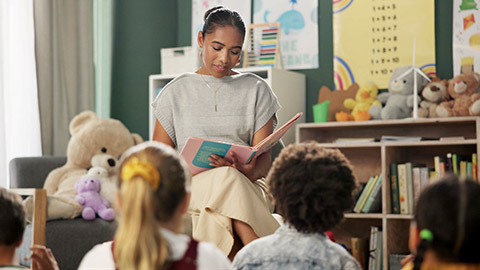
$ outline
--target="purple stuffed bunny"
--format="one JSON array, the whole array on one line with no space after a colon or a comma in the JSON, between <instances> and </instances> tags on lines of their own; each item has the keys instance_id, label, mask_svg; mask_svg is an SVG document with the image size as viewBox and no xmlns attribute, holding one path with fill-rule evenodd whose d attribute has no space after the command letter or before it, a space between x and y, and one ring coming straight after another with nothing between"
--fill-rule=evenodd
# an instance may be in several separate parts
<instances>
[{"instance_id":1,"label":"purple stuffed bunny","mask_svg":"<svg viewBox=\"0 0 480 270\"><path fill-rule=\"evenodd\" d=\"M78 194L74 199L81 205L83 205L82 217L86 220L92 220L96 218L96 212L103 220L113 220L115 216L115 213L113 209L109 207L109 202L99 194L101 182L96 178L87 176L78 180L75 185L75 189L77 190Z\"/></svg>"}]
</instances>

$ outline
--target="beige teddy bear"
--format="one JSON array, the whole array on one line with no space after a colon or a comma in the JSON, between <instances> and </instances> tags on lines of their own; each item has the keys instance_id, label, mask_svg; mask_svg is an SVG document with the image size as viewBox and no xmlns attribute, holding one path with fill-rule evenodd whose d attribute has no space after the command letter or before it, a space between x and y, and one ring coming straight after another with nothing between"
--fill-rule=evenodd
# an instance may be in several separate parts
<instances>
[{"instance_id":1,"label":"beige teddy bear","mask_svg":"<svg viewBox=\"0 0 480 270\"><path fill-rule=\"evenodd\" d=\"M480 76L478 73L470 72L468 73L458 75L449 81L448 92L453 99L449 101L443 102L436 108L436 112L439 117L462 116L480 116L480 96L477 92L480 86Z\"/></svg>"},{"instance_id":2,"label":"beige teddy bear","mask_svg":"<svg viewBox=\"0 0 480 270\"><path fill-rule=\"evenodd\" d=\"M108 170L116 166L117 158L129 148L143 141L139 134L131 133L120 121L113 119L99 119L95 113L91 111L85 111L74 117L71 122L69 127L71 135L67 148L67 161L65 165L50 172L45 181L44 186L47 192L47 219L68 219L78 217L81 213L83 207L74 200L77 193L74 187L77 180L89 173L102 175L102 168L105 169L107 177L109 175ZM109 201L114 200L108 190L108 183L104 187L102 182L102 190L101 194ZM27 209L27 213L31 213L31 197L25 203ZM88 169L97 167L97 172L93 169L88 173ZM114 162L113 166L108 166L103 163L108 164ZM112 157L110 160L105 155Z\"/></svg>"}]
</instances>

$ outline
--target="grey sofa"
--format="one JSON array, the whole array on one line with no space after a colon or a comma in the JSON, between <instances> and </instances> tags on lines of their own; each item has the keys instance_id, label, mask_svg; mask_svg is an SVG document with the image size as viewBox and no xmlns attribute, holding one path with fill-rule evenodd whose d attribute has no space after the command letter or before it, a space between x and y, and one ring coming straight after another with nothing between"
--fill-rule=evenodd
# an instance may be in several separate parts
<instances>
[{"instance_id":1,"label":"grey sofa","mask_svg":"<svg viewBox=\"0 0 480 270\"><path fill-rule=\"evenodd\" d=\"M96 244L112 239L116 228L116 222L109 222L98 218L92 221L86 221L80 218L69 220L54 220L46 222L46 231L45 236L46 246L51 249L59 265L61 270L77 269L80 262L84 255ZM63 165L66 161L66 157L60 157L44 156L42 157L35 157L15 158L10 163L10 188L42 188L45 180L49 172L54 169ZM24 240L18 251L21 263L26 266L30 266L30 261L25 261L22 259L31 254L29 248L32 242L32 226L28 224L24 234Z\"/></svg>"}]
</instances>

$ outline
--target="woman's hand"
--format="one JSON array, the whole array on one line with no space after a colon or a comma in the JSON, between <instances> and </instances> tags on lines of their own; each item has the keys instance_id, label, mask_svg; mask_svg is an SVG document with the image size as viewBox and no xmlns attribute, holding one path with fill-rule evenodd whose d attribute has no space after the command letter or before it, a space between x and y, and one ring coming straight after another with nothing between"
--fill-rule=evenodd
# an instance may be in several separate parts
<instances>
[{"instance_id":1,"label":"woman's hand","mask_svg":"<svg viewBox=\"0 0 480 270\"><path fill-rule=\"evenodd\" d=\"M243 164L239 162L237 157L235 153L231 151L232 162L230 162L223 158L217 155L213 154L208 158L211 162L210 165L216 168L225 166L229 166L234 168L238 170L244 174L246 176L253 182L257 180L258 178L255 172L256 172L255 168L257 159L257 156L254 156L248 164Z\"/></svg>"}]
</instances>

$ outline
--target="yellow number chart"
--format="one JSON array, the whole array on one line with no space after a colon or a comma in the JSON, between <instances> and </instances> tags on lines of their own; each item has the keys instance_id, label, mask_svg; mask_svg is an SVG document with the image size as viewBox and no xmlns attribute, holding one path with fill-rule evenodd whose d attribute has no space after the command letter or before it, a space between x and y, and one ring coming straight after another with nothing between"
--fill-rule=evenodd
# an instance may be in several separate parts
<instances>
[{"instance_id":1,"label":"yellow number chart","mask_svg":"<svg viewBox=\"0 0 480 270\"><path fill-rule=\"evenodd\" d=\"M356 82L361 85L372 80L381 89L386 89L394 68L412 65L414 46L415 42L415 65L431 78L436 76L435 57L434 0L333 0L334 78L336 89L347 89L352 83Z\"/></svg>"}]
</instances>

